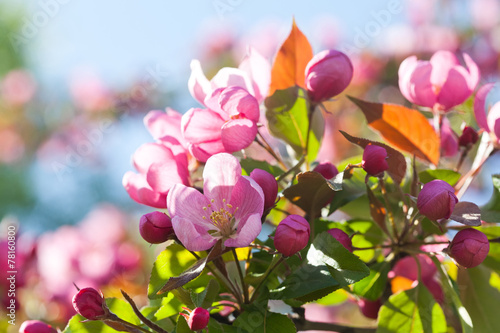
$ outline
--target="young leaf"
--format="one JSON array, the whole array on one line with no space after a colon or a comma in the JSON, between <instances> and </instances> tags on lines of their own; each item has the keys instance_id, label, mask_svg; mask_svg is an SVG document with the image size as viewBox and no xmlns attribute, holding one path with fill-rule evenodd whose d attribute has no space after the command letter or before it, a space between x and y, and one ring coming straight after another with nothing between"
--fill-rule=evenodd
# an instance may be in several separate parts
<instances>
[{"instance_id":1,"label":"young leaf","mask_svg":"<svg viewBox=\"0 0 500 333\"><path fill-rule=\"evenodd\" d=\"M293 86L299 86L305 88L305 69L308 63L313 57L312 47L306 37L297 26L294 19L290 34L280 48L275 58L271 72L271 82L269 90L269 96L273 95L276 90L286 89Z\"/></svg>"},{"instance_id":2,"label":"young leaf","mask_svg":"<svg viewBox=\"0 0 500 333\"><path fill-rule=\"evenodd\" d=\"M474 332L496 332L500 326L500 317L498 314L498 304L500 304L500 292L495 288L490 285L491 272L486 268L480 265L474 268L458 270L457 284L460 291L460 297L471 318L474 326Z\"/></svg>"},{"instance_id":3,"label":"young leaf","mask_svg":"<svg viewBox=\"0 0 500 333\"><path fill-rule=\"evenodd\" d=\"M373 265L370 269L370 275L358 282L353 285L353 291L358 295L369 300L374 301L381 297L385 289L387 282L387 276L391 268L390 262L386 261Z\"/></svg>"},{"instance_id":4,"label":"young leaf","mask_svg":"<svg viewBox=\"0 0 500 333\"><path fill-rule=\"evenodd\" d=\"M236 327L244 330L248 332L256 332L281 333L296 332L295 324L285 315L269 312L267 308L267 304L262 304L264 305L259 307L255 306L252 306L247 309L235 320L234 325Z\"/></svg>"},{"instance_id":5,"label":"young leaf","mask_svg":"<svg viewBox=\"0 0 500 333\"><path fill-rule=\"evenodd\" d=\"M424 332L428 333L441 332L447 332L447 327L445 317L443 311L432 295L423 284L419 284L415 288L392 295L379 311L377 333L397 333L401 332L410 333Z\"/></svg>"},{"instance_id":6,"label":"young leaf","mask_svg":"<svg viewBox=\"0 0 500 333\"><path fill-rule=\"evenodd\" d=\"M207 286L203 292L199 293L192 293L191 298L195 306L198 307L207 308L211 306L218 294L220 289L220 285L216 280L212 279Z\"/></svg>"},{"instance_id":7,"label":"young leaf","mask_svg":"<svg viewBox=\"0 0 500 333\"><path fill-rule=\"evenodd\" d=\"M418 175L420 182L425 183L429 182L436 179L442 180L453 186L457 183L461 176L461 174L452 170L444 169L437 169L433 170L429 169L419 173Z\"/></svg>"},{"instance_id":8,"label":"young leaf","mask_svg":"<svg viewBox=\"0 0 500 333\"><path fill-rule=\"evenodd\" d=\"M389 104L372 103L357 99L353 97L349 97L363 112L367 120L369 126L378 131L388 143L400 149L418 157L435 165L438 165L440 154L440 142L438 137L426 117L422 115L419 111L407 108L399 105Z\"/></svg>"},{"instance_id":9,"label":"young leaf","mask_svg":"<svg viewBox=\"0 0 500 333\"><path fill-rule=\"evenodd\" d=\"M470 226L481 226L481 211L477 205L473 203L469 202L461 201L456 204L454 209L450 217L450 219L463 224Z\"/></svg>"},{"instance_id":10,"label":"young leaf","mask_svg":"<svg viewBox=\"0 0 500 333\"><path fill-rule=\"evenodd\" d=\"M494 185L492 197L488 203L481 207L482 216L482 220L489 222L496 222L500 221L500 173L492 176L493 187Z\"/></svg>"},{"instance_id":11,"label":"young leaf","mask_svg":"<svg viewBox=\"0 0 500 333\"><path fill-rule=\"evenodd\" d=\"M246 175L248 175L255 169L260 169L268 172L274 176L277 177L284 173L282 169L277 166L271 165L263 161L260 161L249 158L245 158L240 160L240 164Z\"/></svg>"},{"instance_id":12,"label":"young leaf","mask_svg":"<svg viewBox=\"0 0 500 333\"><path fill-rule=\"evenodd\" d=\"M387 160L389 167L387 171L394 181L400 184L405 176L407 167L405 158L403 154L391 147L385 144L367 139L354 137L343 131L340 131L343 136L349 141L363 148L364 148L369 144L376 145L384 148L387 152Z\"/></svg>"},{"instance_id":13,"label":"young leaf","mask_svg":"<svg viewBox=\"0 0 500 333\"><path fill-rule=\"evenodd\" d=\"M336 193L322 175L313 171L308 171L297 174L297 184L291 186L284 190L283 194L288 200L301 208L305 211L313 216L315 216L320 213L321 208L327 205L332 199Z\"/></svg>"},{"instance_id":14,"label":"young leaf","mask_svg":"<svg viewBox=\"0 0 500 333\"><path fill-rule=\"evenodd\" d=\"M313 112L310 120L308 105L304 90L294 86L283 90L278 90L272 95L265 100L266 112L266 117L268 121L269 129L272 135L281 139L290 144L297 154L302 155L307 147L307 156L309 161L313 161L317 154L323 134L324 128L324 121L320 111ZM308 131L311 127L311 131L308 137Z\"/></svg>"}]
</instances>

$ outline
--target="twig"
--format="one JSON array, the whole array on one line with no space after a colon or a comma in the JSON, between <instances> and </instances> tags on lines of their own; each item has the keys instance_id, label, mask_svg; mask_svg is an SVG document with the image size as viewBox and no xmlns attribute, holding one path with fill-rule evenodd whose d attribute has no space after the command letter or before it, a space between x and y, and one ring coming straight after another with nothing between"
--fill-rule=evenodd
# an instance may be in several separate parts
<instances>
[{"instance_id":1,"label":"twig","mask_svg":"<svg viewBox=\"0 0 500 333\"><path fill-rule=\"evenodd\" d=\"M133 310L136 315L144 324L152 329L156 332L161 333L169 333L148 319L140 312L132 298L124 291L120 289L121 292L124 297L131 306Z\"/></svg>"},{"instance_id":2,"label":"twig","mask_svg":"<svg viewBox=\"0 0 500 333\"><path fill-rule=\"evenodd\" d=\"M248 289L244 280L243 274L241 269L239 261L235 248L231 248L236 266L237 266L237 270L241 281L243 291L244 303L248 303L249 297L248 293Z\"/></svg>"}]
</instances>

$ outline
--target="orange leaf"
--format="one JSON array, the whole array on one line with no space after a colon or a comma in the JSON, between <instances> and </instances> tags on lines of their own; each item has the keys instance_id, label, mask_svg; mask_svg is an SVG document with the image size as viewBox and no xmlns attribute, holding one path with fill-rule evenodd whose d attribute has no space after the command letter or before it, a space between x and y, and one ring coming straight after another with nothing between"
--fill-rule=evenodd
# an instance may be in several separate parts
<instances>
[{"instance_id":1,"label":"orange leaf","mask_svg":"<svg viewBox=\"0 0 500 333\"><path fill-rule=\"evenodd\" d=\"M438 164L440 155L440 142L438 137L433 128L425 116L416 110L393 104L384 104L368 102L351 97L348 98L363 111L370 127L380 132L383 138L390 144L400 149L436 165Z\"/></svg>"},{"instance_id":2,"label":"orange leaf","mask_svg":"<svg viewBox=\"0 0 500 333\"><path fill-rule=\"evenodd\" d=\"M279 50L275 58L271 73L271 82L269 92L270 97L276 90L285 89L296 85L305 89L305 68L313 56L312 48L307 38L297 26L294 19L291 32Z\"/></svg>"}]
</instances>

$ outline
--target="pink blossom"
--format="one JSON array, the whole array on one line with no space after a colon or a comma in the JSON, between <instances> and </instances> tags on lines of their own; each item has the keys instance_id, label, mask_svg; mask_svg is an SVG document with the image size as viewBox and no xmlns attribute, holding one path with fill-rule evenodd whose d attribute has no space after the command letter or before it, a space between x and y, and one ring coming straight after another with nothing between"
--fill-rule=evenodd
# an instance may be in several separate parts
<instances>
[{"instance_id":1,"label":"pink blossom","mask_svg":"<svg viewBox=\"0 0 500 333\"><path fill-rule=\"evenodd\" d=\"M234 156L224 153L212 156L207 161L203 173L204 183L203 194L193 188L180 184L174 185L167 196L167 204L176 236L188 250L195 251L209 250L218 240L222 240L224 245L228 247L246 247L257 237L261 229L261 217L263 213L264 201L264 195L262 190L254 180L246 176L241 176L241 166Z\"/></svg>"},{"instance_id":2,"label":"pink blossom","mask_svg":"<svg viewBox=\"0 0 500 333\"><path fill-rule=\"evenodd\" d=\"M187 113L183 115L181 124L183 136L188 143L190 153L198 160L204 162L211 156L218 153L225 152L231 153L248 147L253 141L257 133L257 122L259 121L260 113L258 101L244 89L236 86L232 86L215 90L210 97L206 99L207 109L192 108Z\"/></svg>"},{"instance_id":3,"label":"pink blossom","mask_svg":"<svg viewBox=\"0 0 500 333\"><path fill-rule=\"evenodd\" d=\"M474 90L479 80L479 70L477 66L470 56L464 53L463 56L467 68L461 65L458 59L452 52L446 51L438 51L431 57L430 61L417 60L417 56L412 56L404 60L401 64L399 70L399 86L402 93L409 101L418 105L440 110L447 111L453 107L462 103L469 97Z\"/></svg>"},{"instance_id":4,"label":"pink blossom","mask_svg":"<svg viewBox=\"0 0 500 333\"><path fill-rule=\"evenodd\" d=\"M489 107L486 106L486 98L488 94L495 85L492 83L488 83L480 88L477 93L474 103L474 112L476 120L479 126L490 134L493 142L499 144L500 142L500 102L495 103L493 106ZM486 110L488 110L488 114L486 116Z\"/></svg>"},{"instance_id":5,"label":"pink blossom","mask_svg":"<svg viewBox=\"0 0 500 333\"><path fill-rule=\"evenodd\" d=\"M457 263L464 267L469 268L475 267L482 263L488 255L490 247L487 236L479 230L471 228L467 228L458 232L453 239L449 247L449 254L455 259Z\"/></svg>"},{"instance_id":6,"label":"pink blossom","mask_svg":"<svg viewBox=\"0 0 500 333\"><path fill-rule=\"evenodd\" d=\"M310 238L310 225L306 219L299 215L291 214L281 221L277 226L274 238L275 249L286 257L292 256L306 247Z\"/></svg>"},{"instance_id":7,"label":"pink blossom","mask_svg":"<svg viewBox=\"0 0 500 333\"><path fill-rule=\"evenodd\" d=\"M253 48L249 48L247 54L238 68L231 68L227 67L223 68L209 81L204 74L199 61L195 59L191 63L191 75L188 82L188 87L191 94L195 99L203 105L206 105L206 98L210 98L212 92L218 89L233 86L241 87L247 91L258 100L259 103L263 101L267 95L270 83L270 73L271 71L269 62Z\"/></svg>"},{"instance_id":8,"label":"pink blossom","mask_svg":"<svg viewBox=\"0 0 500 333\"><path fill-rule=\"evenodd\" d=\"M440 139L441 145L441 156L446 157L451 157L456 155L458 151L459 147L458 137L451 127L449 120L445 117L442 122Z\"/></svg>"},{"instance_id":9,"label":"pink blossom","mask_svg":"<svg viewBox=\"0 0 500 333\"><path fill-rule=\"evenodd\" d=\"M8 72L0 83L0 97L10 104L14 106L21 106L27 103L32 99L36 92L37 86L35 81L31 74L27 71L18 69Z\"/></svg>"}]
</instances>

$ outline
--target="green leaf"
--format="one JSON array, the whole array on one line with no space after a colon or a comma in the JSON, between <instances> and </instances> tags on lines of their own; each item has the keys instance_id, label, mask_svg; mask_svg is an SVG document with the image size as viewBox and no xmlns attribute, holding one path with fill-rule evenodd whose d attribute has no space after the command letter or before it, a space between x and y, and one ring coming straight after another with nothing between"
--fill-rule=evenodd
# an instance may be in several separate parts
<instances>
[{"instance_id":1,"label":"green leaf","mask_svg":"<svg viewBox=\"0 0 500 333\"><path fill-rule=\"evenodd\" d=\"M335 193L335 195L330 203L329 211L329 215L338 209L351 202L357 199L366 194L366 186L364 182L365 172L361 169L357 169L353 171L353 175L349 178L343 178L342 185L342 190Z\"/></svg>"},{"instance_id":2,"label":"green leaf","mask_svg":"<svg viewBox=\"0 0 500 333\"><path fill-rule=\"evenodd\" d=\"M176 333L191 333L193 332L189 327L184 317L183 316L179 316L176 327L175 332Z\"/></svg>"},{"instance_id":3,"label":"green leaf","mask_svg":"<svg viewBox=\"0 0 500 333\"><path fill-rule=\"evenodd\" d=\"M240 164L242 168L242 169L248 176L255 169L260 169L268 172L274 176L277 177L284 173L284 171L280 168L276 166L271 165L266 162L262 161L255 160L250 158L245 158L240 160Z\"/></svg>"},{"instance_id":4,"label":"green leaf","mask_svg":"<svg viewBox=\"0 0 500 333\"><path fill-rule=\"evenodd\" d=\"M420 181L424 184L437 179L442 180L453 186L457 183L461 176L461 174L455 171L447 169L435 169L433 170L429 169L424 171L423 171L418 174Z\"/></svg>"},{"instance_id":5,"label":"green leaf","mask_svg":"<svg viewBox=\"0 0 500 333\"><path fill-rule=\"evenodd\" d=\"M294 323L286 315L270 312L268 311L267 306L258 307L252 306L240 315L235 321L233 325L248 332L278 333L282 333L297 332Z\"/></svg>"},{"instance_id":6,"label":"green leaf","mask_svg":"<svg viewBox=\"0 0 500 333\"><path fill-rule=\"evenodd\" d=\"M287 89L279 90L265 100L266 112L266 116L271 134L289 143L299 156L303 155L308 141L307 156L309 162L313 162L318 152L324 129L324 121L320 111L313 112L311 122L311 132L308 138L309 121L309 111L305 91L296 86Z\"/></svg>"},{"instance_id":7,"label":"green leaf","mask_svg":"<svg viewBox=\"0 0 500 333\"><path fill-rule=\"evenodd\" d=\"M446 320L443 311L432 295L423 284L419 284L415 288L392 295L379 311L377 333L401 333L399 332L412 333L426 332L430 333L447 332Z\"/></svg>"},{"instance_id":8,"label":"green leaf","mask_svg":"<svg viewBox=\"0 0 500 333\"><path fill-rule=\"evenodd\" d=\"M358 282L353 285L353 291L358 295L369 300L374 301L381 297L386 287L387 280L387 276L391 268L390 262L384 261L385 262L378 263L370 267L370 275Z\"/></svg>"},{"instance_id":9,"label":"green leaf","mask_svg":"<svg viewBox=\"0 0 500 333\"><path fill-rule=\"evenodd\" d=\"M216 280L212 279L208 284L204 291L200 293L191 293L191 298L195 306L198 307L207 308L211 306L218 294L220 289L220 285Z\"/></svg>"},{"instance_id":10,"label":"green leaf","mask_svg":"<svg viewBox=\"0 0 500 333\"><path fill-rule=\"evenodd\" d=\"M319 173L312 171L308 171L297 174L297 184L291 186L283 191L284 196L294 204L298 206L312 216L317 216L320 214L321 208L327 205L332 199L336 193L330 186L327 180Z\"/></svg>"},{"instance_id":11,"label":"green leaf","mask_svg":"<svg viewBox=\"0 0 500 333\"><path fill-rule=\"evenodd\" d=\"M481 216L482 220L488 222L500 222L500 173L492 176L493 189L493 193L491 198L489 202L483 206L481 208L482 215Z\"/></svg>"},{"instance_id":12,"label":"green leaf","mask_svg":"<svg viewBox=\"0 0 500 333\"><path fill-rule=\"evenodd\" d=\"M500 303L500 292L489 284L491 273L488 269L481 265L477 267L466 269L459 269L457 278L457 282L460 293L460 297L472 320L474 328L474 332L497 332L500 325L500 317L498 313L498 306Z\"/></svg>"},{"instance_id":13,"label":"green leaf","mask_svg":"<svg viewBox=\"0 0 500 333\"><path fill-rule=\"evenodd\" d=\"M173 294L175 293L169 293L167 296L162 298L160 307L154 314L154 318L157 320L161 320L172 316L177 314L181 312L182 308L185 304L179 300L180 299Z\"/></svg>"},{"instance_id":14,"label":"green leaf","mask_svg":"<svg viewBox=\"0 0 500 333\"><path fill-rule=\"evenodd\" d=\"M497 272L500 272L500 242L490 242L490 247L488 255L482 264ZM484 233L485 233L488 239L493 239L500 238L500 226L485 225L476 229Z\"/></svg>"},{"instance_id":15,"label":"green leaf","mask_svg":"<svg viewBox=\"0 0 500 333\"><path fill-rule=\"evenodd\" d=\"M77 314L71 318L63 332L64 333L113 333L118 331L106 325L100 321L85 321L86 319L80 315ZM106 302L111 312L112 312L122 319L136 325L140 325L140 321L134 313L130 305L124 300L113 298L106 298Z\"/></svg>"}]
</instances>

